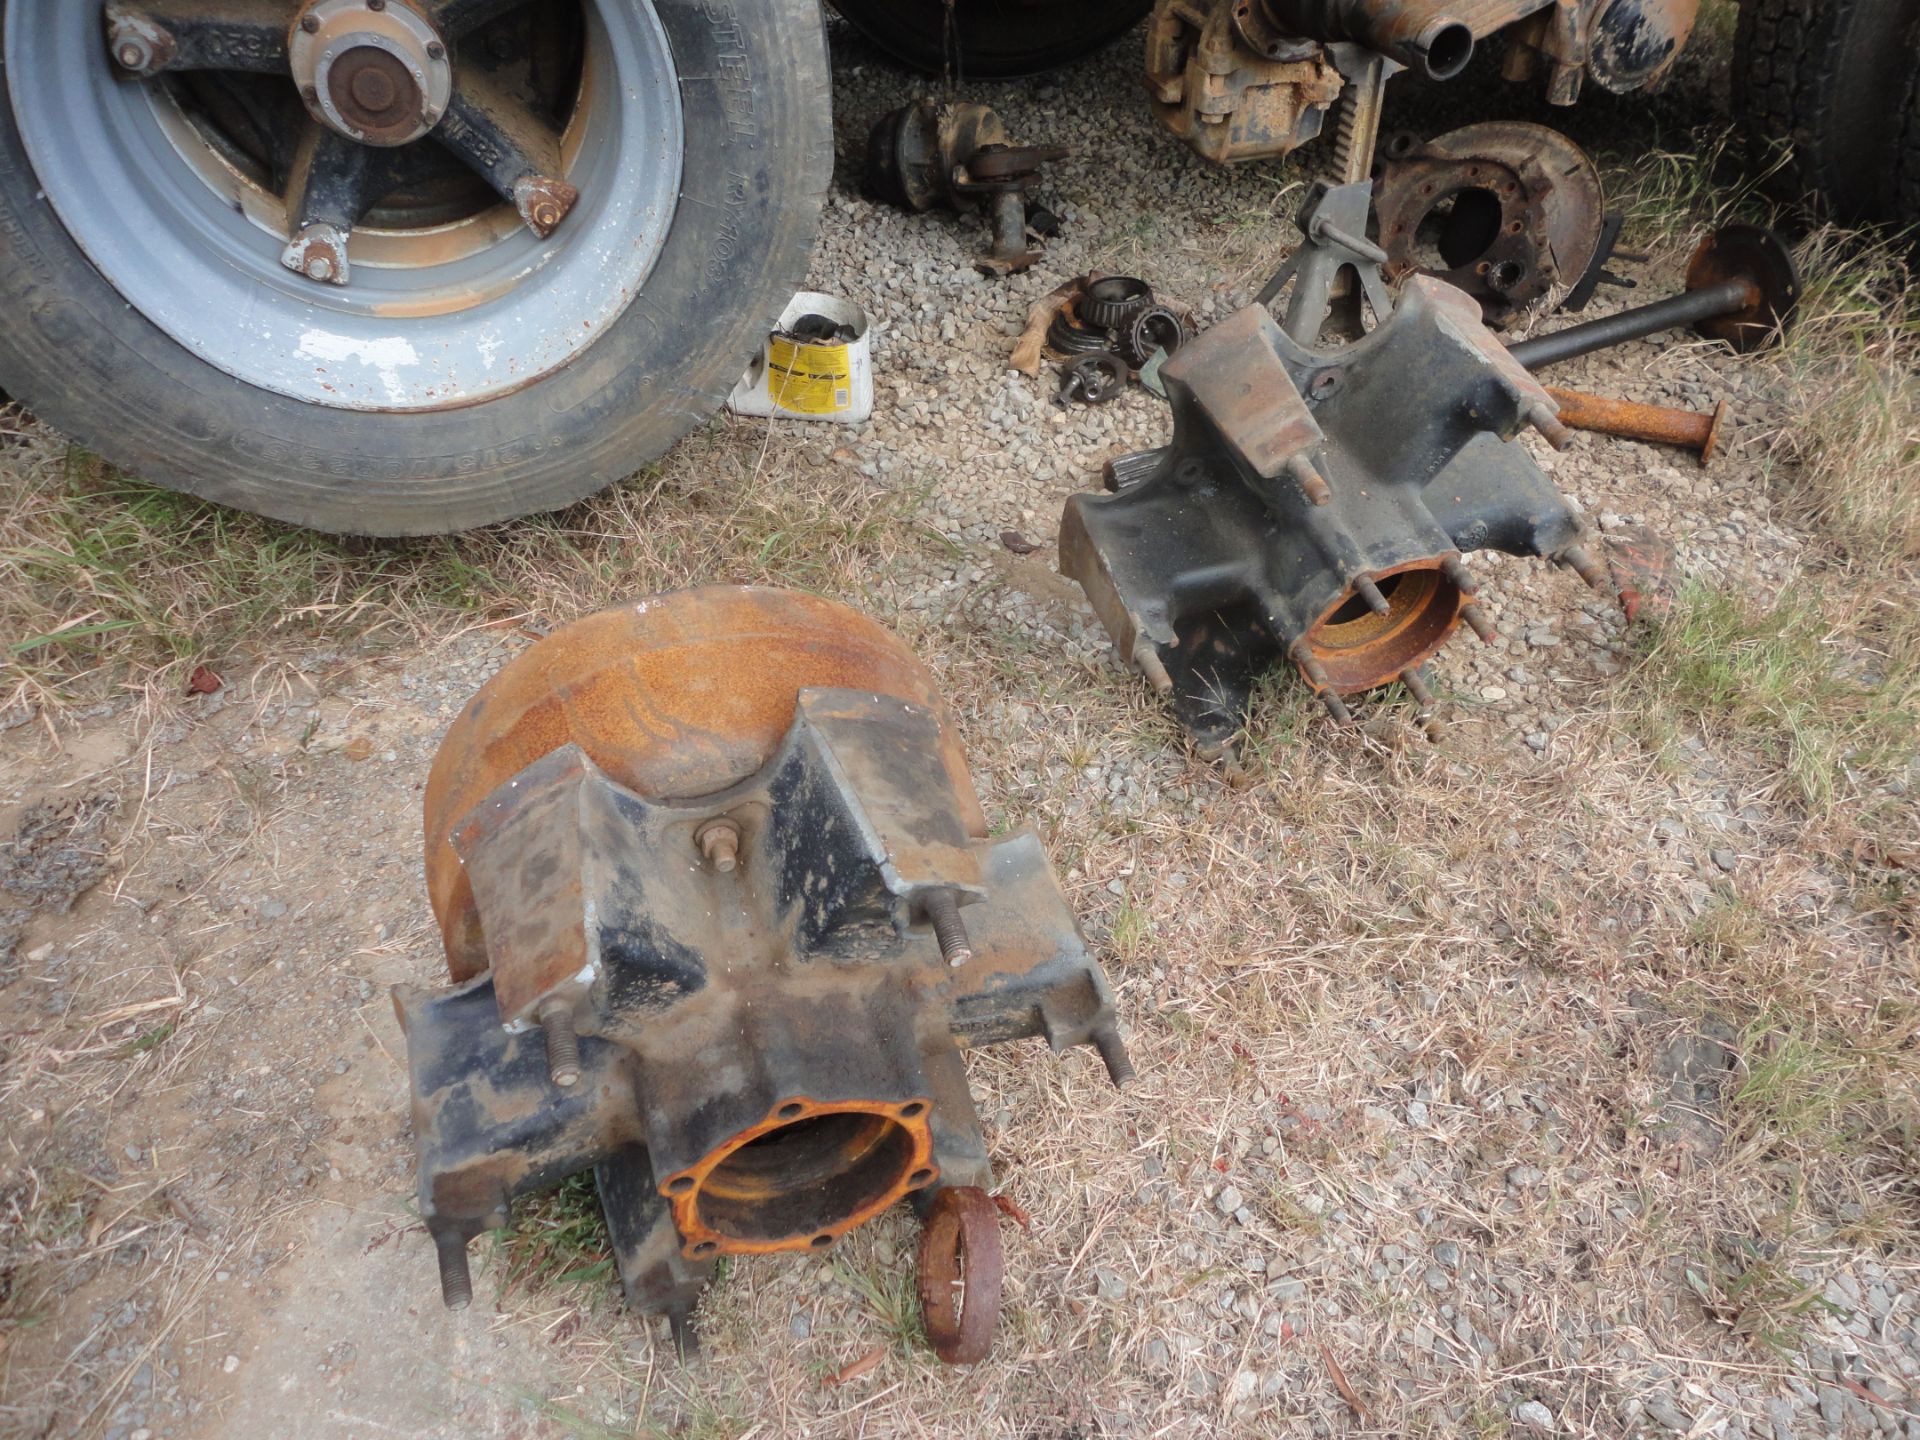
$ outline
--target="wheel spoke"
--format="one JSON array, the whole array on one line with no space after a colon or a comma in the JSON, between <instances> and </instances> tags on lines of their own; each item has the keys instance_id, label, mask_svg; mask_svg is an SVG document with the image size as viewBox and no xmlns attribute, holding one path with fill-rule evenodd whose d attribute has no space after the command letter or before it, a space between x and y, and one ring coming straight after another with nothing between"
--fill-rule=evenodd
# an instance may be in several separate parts
<instances>
[{"instance_id":1,"label":"wheel spoke","mask_svg":"<svg viewBox=\"0 0 1920 1440\"><path fill-rule=\"evenodd\" d=\"M124 70L144 78L170 71L231 71L283 73L288 69L287 41L295 10L292 0L110 0L104 11L109 51Z\"/></svg>"},{"instance_id":2,"label":"wheel spoke","mask_svg":"<svg viewBox=\"0 0 1920 1440\"><path fill-rule=\"evenodd\" d=\"M428 0L422 7L429 19L442 34L452 38L463 36L523 4L526 0Z\"/></svg>"},{"instance_id":3,"label":"wheel spoke","mask_svg":"<svg viewBox=\"0 0 1920 1440\"><path fill-rule=\"evenodd\" d=\"M564 220L580 196L576 188L560 178L561 160L559 135L524 102L484 72L472 68L462 75L448 110L433 136L492 185L501 195L515 205L527 226L544 239Z\"/></svg>"},{"instance_id":4,"label":"wheel spoke","mask_svg":"<svg viewBox=\"0 0 1920 1440\"><path fill-rule=\"evenodd\" d=\"M284 266L313 280L345 286L350 281L348 248L351 231L388 186L391 177L388 154L358 144L317 123L311 123L301 145L285 195L291 241L281 255Z\"/></svg>"}]
</instances>

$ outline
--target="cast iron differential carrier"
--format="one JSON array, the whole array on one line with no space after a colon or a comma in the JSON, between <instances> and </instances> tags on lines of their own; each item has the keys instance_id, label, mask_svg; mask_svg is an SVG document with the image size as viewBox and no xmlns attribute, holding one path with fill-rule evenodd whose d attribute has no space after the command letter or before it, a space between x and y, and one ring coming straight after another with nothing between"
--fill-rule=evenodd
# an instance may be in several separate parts
<instances>
[{"instance_id":1,"label":"cast iron differential carrier","mask_svg":"<svg viewBox=\"0 0 1920 1440\"><path fill-rule=\"evenodd\" d=\"M906 209L925 212L943 204L962 213L987 212L992 230L992 248L975 262L986 273L1004 275L1025 270L1038 261L1041 251L1029 244L1027 191L1038 182L1043 165L1071 153L1062 146L1020 146L1012 143L1003 119L988 106L968 103L939 104L924 98L884 117L871 132L868 155L868 191L877 198Z\"/></svg>"},{"instance_id":2,"label":"cast iron differential carrier","mask_svg":"<svg viewBox=\"0 0 1920 1440\"><path fill-rule=\"evenodd\" d=\"M1415 275L1369 334L1342 349L1318 350L1291 335L1315 335L1328 310L1322 267L1302 267L1286 332L1261 303L1241 311L1185 347L1161 371L1175 415L1171 445L1112 462L1108 496L1071 496L1061 528L1061 570L1082 585L1119 651L1171 698L1177 716L1209 759L1225 754L1240 727L1256 675L1282 655L1291 660L1337 721L1351 718L1344 697L1399 679L1427 713L1433 698L1419 668L1464 621L1488 642L1495 632L1477 603L1463 552L1484 549L1551 557L1611 593L1606 571L1580 548L1581 520L1514 438L1532 424L1558 446L1568 442L1553 401L1487 330L1472 298L1439 280ZM1319 245L1337 254L1360 239L1337 221L1324 226Z\"/></svg>"},{"instance_id":3,"label":"cast iron differential carrier","mask_svg":"<svg viewBox=\"0 0 1920 1440\"><path fill-rule=\"evenodd\" d=\"M469 1303L468 1242L507 1221L512 1198L593 1170L628 1300L641 1312L666 1312L684 1344L691 1310L722 1256L820 1251L906 1197L928 1214L922 1280L930 1336L944 1359L979 1360L991 1338L1000 1280L987 1155L960 1052L1026 1036L1098 1048L1116 1085L1131 1075L1109 994L1032 832L992 841L933 679L890 632L828 601L767 589L717 588L671 594L587 618L543 640L495 675L454 723L432 769L426 800L427 877L455 988L395 991L410 1055L421 1217L436 1242L447 1305Z\"/></svg>"}]
</instances>

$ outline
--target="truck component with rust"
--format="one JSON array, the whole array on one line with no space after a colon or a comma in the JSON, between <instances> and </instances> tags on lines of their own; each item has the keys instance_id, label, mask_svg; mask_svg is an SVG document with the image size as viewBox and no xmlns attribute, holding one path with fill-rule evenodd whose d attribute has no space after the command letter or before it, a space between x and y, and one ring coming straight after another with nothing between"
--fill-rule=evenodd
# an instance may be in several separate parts
<instances>
[{"instance_id":1,"label":"truck component with rust","mask_svg":"<svg viewBox=\"0 0 1920 1440\"><path fill-rule=\"evenodd\" d=\"M1334 269L1354 264L1346 210L1365 214L1365 183L1315 193L1300 220L1322 262L1297 266L1284 326L1258 302L1204 333L1161 368L1175 420L1169 445L1110 463L1107 496L1071 496L1061 525L1060 571L1081 583L1120 655L1166 696L1203 757L1226 756L1243 726L1254 681L1274 663L1289 662L1338 722L1351 718L1347 697L1399 681L1428 716L1435 701L1421 668L1463 624L1489 643L1496 633L1466 556L1483 548L1554 560L1608 592L1606 571L1583 549L1584 523L1515 438L1531 426L1559 449L1570 440L1554 401L1486 327L1477 304L1461 290L1429 276L1410 277L1389 310L1377 277L1361 273L1379 321L1350 344L1324 344ZM1328 226L1315 224L1326 209L1340 218Z\"/></svg>"},{"instance_id":2,"label":"truck component with rust","mask_svg":"<svg viewBox=\"0 0 1920 1440\"><path fill-rule=\"evenodd\" d=\"M722 403L803 278L832 162L829 74L820 0L0 0L0 390L129 473L224 504L324 530L387 536L446 532L564 506L650 463ZM845 19L908 63L959 78L1032 73L1068 62L1122 35L1148 13L1145 74L1155 113L1202 154L1223 162L1286 155L1323 133L1344 96L1393 68L1456 75L1473 48L1499 35L1507 73L1568 104L1589 84L1624 93L1659 82L1694 26L1696 0L832 0ZM1850 219L1913 218L1920 203L1920 0L1742 0L1734 91L1755 148L1791 146L1784 175ZM1501 207L1527 243L1485 262L1515 297L1552 278L1526 258L1556 231L1531 182ZM1001 252L1020 252L1006 200ZM1025 174L973 178L997 194Z\"/></svg>"},{"instance_id":3,"label":"truck component with rust","mask_svg":"<svg viewBox=\"0 0 1920 1440\"><path fill-rule=\"evenodd\" d=\"M1031 831L992 840L934 680L893 635L842 606L789 592L724 587L668 594L584 619L542 640L498 672L453 724L434 763L426 796L427 880L454 988L401 987L394 996L408 1040L422 1218L440 1254L444 1300L456 1308L471 1301L468 1242L507 1220L513 1199L592 1170L628 1299L638 1311L667 1314L682 1336L699 1295L725 1256L819 1252L904 1198L927 1212L921 1281L931 1339L946 1360L969 1363L985 1354L1000 1277L989 1159L964 1072L964 1050L1039 1035L1053 1047L1095 1046L1116 1085L1131 1075L1108 987Z\"/></svg>"},{"instance_id":4,"label":"truck component with rust","mask_svg":"<svg viewBox=\"0 0 1920 1440\"><path fill-rule=\"evenodd\" d=\"M1354 72L1340 63L1341 46L1367 51L1440 82L1460 76L1477 47L1497 39L1507 80L1539 87L1552 105L1572 106L1589 86L1624 95L1663 84L1696 25L1700 0L1133 0L1109 6L1050 0L835 0L840 13L889 51L928 72L983 76L1037 72L1111 39L1149 9L1144 79L1156 116L1201 155L1223 163L1286 155L1323 134ZM1733 73L1735 110L1758 170L1778 164L1789 198L1813 196L1846 221L1920 219L1920 0L1740 0Z\"/></svg>"}]
</instances>

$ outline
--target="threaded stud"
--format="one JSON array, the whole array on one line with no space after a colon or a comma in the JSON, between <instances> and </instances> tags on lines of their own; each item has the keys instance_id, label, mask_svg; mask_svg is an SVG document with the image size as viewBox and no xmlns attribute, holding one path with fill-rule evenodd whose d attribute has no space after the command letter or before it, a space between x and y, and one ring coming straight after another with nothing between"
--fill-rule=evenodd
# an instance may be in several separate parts
<instances>
[{"instance_id":1,"label":"threaded stud","mask_svg":"<svg viewBox=\"0 0 1920 1440\"><path fill-rule=\"evenodd\" d=\"M957 895L953 890L942 889L926 892L923 901L924 911L933 928L944 959L952 967L958 968L969 963L975 957L960 912Z\"/></svg>"},{"instance_id":2,"label":"threaded stud","mask_svg":"<svg viewBox=\"0 0 1920 1440\"><path fill-rule=\"evenodd\" d=\"M467 1254L467 1243L464 1237L454 1231L444 1231L436 1234L435 1239L443 1301L448 1310L457 1312L468 1308L472 1300L472 1283Z\"/></svg>"},{"instance_id":3,"label":"threaded stud","mask_svg":"<svg viewBox=\"0 0 1920 1440\"><path fill-rule=\"evenodd\" d=\"M577 1036L574 1031L572 1008L565 1002L554 996L543 1003L535 1016L543 1031L551 1082L557 1087L570 1088L578 1083L581 1071Z\"/></svg>"}]
</instances>

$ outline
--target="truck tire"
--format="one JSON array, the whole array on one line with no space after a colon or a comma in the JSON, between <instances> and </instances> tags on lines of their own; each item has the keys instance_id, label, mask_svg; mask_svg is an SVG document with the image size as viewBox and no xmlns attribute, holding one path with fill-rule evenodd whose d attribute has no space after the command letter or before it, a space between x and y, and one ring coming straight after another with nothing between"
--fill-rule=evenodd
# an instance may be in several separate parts
<instances>
[{"instance_id":1,"label":"truck tire","mask_svg":"<svg viewBox=\"0 0 1920 1440\"><path fill-rule=\"evenodd\" d=\"M1908 224L1920 218L1920 71L1916 71L1909 85L1905 103L1900 113L1902 122L1899 149L1894 168L1893 215Z\"/></svg>"},{"instance_id":2,"label":"truck tire","mask_svg":"<svg viewBox=\"0 0 1920 1440\"><path fill-rule=\"evenodd\" d=\"M0 0L0 379L0 385L42 418L132 474L223 504L330 532L394 536L451 532L570 504L642 468L718 407L803 277L832 163L829 74L818 0L563 0L423 0L403 21L441 24L445 37L418 42L450 75L443 119L431 83L406 95L423 138L376 148L324 124L314 89L297 89L301 26L287 40L285 5L246 42L227 22L278 0L211 0L206 44L178 0L162 11L178 33L108 32L95 0ZM324 232L298 223L328 213L319 175L359 188L339 285ZM315 9L362 44L360 0L324 0ZM373 48L331 51L331 103L348 105L342 71ZM392 96L391 79L350 88L355 102ZM361 6L389 25L400 7ZM519 128L479 132L488 115Z\"/></svg>"},{"instance_id":3,"label":"truck tire","mask_svg":"<svg viewBox=\"0 0 1920 1440\"><path fill-rule=\"evenodd\" d=\"M1077 0L945 0L833 0L839 13L878 47L916 70L936 74L951 70L966 77L991 78L1031 75L1061 66L1095 52L1129 30L1152 9L1153 0L1116 0L1110 4L1086 4Z\"/></svg>"},{"instance_id":4,"label":"truck tire","mask_svg":"<svg viewBox=\"0 0 1920 1440\"><path fill-rule=\"evenodd\" d=\"M1780 187L1797 197L1816 196L1839 219L1856 222L1920 219L1900 204L1892 172L1900 138L1896 101L1907 93L1916 68L1920 29L1920 0L1742 0L1733 74L1735 108L1756 161L1770 164L1777 146L1789 146L1792 156L1779 174Z\"/></svg>"}]
</instances>

